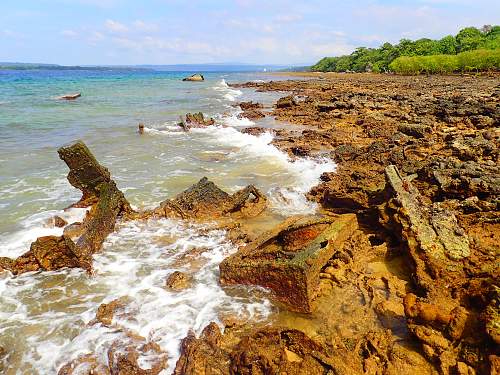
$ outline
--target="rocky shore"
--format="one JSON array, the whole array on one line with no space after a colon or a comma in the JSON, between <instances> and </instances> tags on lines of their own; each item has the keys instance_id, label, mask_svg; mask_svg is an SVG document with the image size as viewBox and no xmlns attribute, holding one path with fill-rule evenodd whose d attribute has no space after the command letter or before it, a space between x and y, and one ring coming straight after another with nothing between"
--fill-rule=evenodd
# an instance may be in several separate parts
<instances>
[{"instance_id":1,"label":"rocky shore","mask_svg":"<svg viewBox=\"0 0 500 375\"><path fill-rule=\"evenodd\" d=\"M271 130L275 136L273 144L293 157L327 157L336 161L338 170L321 175L321 183L308 192L308 198L318 203L318 214L307 216L293 216L257 235L248 230L248 220L264 214L268 201L264 194L252 185L230 195L205 178L175 197L166 200L153 210L134 211L107 171L81 141L58 150L70 170L67 180L84 194L76 206L90 209L82 223L59 223L66 228L63 237L40 237L27 253L16 259L0 258L0 267L14 274L78 266L92 272L92 255L99 251L106 236L112 232L116 221L168 218L215 223L228 231L228 237L240 250L220 263L220 285L255 285L267 288L279 309L267 322L251 324L233 316L221 319L224 329L212 322L198 337L191 331L182 342L174 374L208 375L219 374L500 374L500 169L499 165L500 117L500 76L409 77L363 74L331 74L307 79L239 84L231 86L283 93L272 108L253 102L240 103L241 115L256 121L269 115L284 123L278 130L255 126L241 131L255 135ZM127 296L100 306L91 325L98 324L112 328L122 336L103 353L90 353L71 359L59 370L59 374L158 374L167 367L167 355L158 344L120 326L115 318L126 314ZM190 275L175 271L165 282L165 288L179 292L191 286ZM215 121L200 114L188 115L181 128L213 126ZM8 348L0 348L0 370L2 357L8 356Z\"/></svg>"}]
</instances>

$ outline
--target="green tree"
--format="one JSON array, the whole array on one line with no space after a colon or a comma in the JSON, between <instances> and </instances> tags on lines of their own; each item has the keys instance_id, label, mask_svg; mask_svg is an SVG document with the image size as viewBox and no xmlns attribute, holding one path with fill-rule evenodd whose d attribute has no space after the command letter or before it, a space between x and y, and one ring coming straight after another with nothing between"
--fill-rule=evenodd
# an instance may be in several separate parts
<instances>
[{"instance_id":1,"label":"green tree","mask_svg":"<svg viewBox=\"0 0 500 375\"><path fill-rule=\"evenodd\" d=\"M443 38L438 42L439 44L439 52L442 54L448 54L452 55L456 54L457 50L457 45L455 37L451 35L448 35Z\"/></svg>"},{"instance_id":2,"label":"green tree","mask_svg":"<svg viewBox=\"0 0 500 375\"><path fill-rule=\"evenodd\" d=\"M462 52L477 49L483 40L484 36L481 31L474 27L468 27L463 29L458 33L456 37L457 47L457 52Z\"/></svg>"}]
</instances>

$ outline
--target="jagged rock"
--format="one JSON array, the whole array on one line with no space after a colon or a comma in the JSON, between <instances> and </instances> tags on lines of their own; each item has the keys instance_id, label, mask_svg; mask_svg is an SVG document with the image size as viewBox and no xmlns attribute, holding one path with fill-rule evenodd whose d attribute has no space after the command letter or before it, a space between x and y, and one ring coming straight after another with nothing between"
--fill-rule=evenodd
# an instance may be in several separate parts
<instances>
[{"instance_id":1,"label":"jagged rock","mask_svg":"<svg viewBox=\"0 0 500 375\"><path fill-rule=\"evenodd\" d=\"M234 284L251 284L258 285L271 289L276 298L287 305L292 310L302 312L312 312L312 301L316 295L319 282L319 273L334 252L340 248L345 240L357 229L356 215L348 214L334 218L330 217L317 218L305 217L292 217L270 231L265 233L235 254L225 259L220 265L220 281L223 285Z\"/></svg>"},{"instance_id":2,"label":"jagged rock","mask_svg":"<svg viewBox=\"0 0 500 375\"><path fill-rule=\"evenodd\" d=\"M430 126L428 126L420 124L400 124L397 129L402 133L416 138L423 138L430 133L431 133L432 130Z\"/></svg>"},{"instance_id":3,"label":"jagged rock","mask_svg":"<svg viewBox=\"0 0 500 375\"><path fill-rule=\"evenodd\" d=\"M215 120L212 118L205 119L205 118L202 112L196 113L187 113L184 120L181 115L181 121L178 125L183 128L184 131L188 131L192 128L201 128L213 125L215 124Z\"/></svg>"},{"instance_id":4,"label":"jagged rock","mask_svg":"<svg viewBox=\"0 0 500 375\"><path fill-rule=\"evenodd\" d=\"M293 329L262 329L242 334L236 344L227 343L232 339L226 338L227 332L223 336L216 324L212 323L203 330L201 336L197 339L192 331L182 340L180 357L173 375L214 375L237 374L247 375L256 374L321 375L331 371L335 374L349 374L358 375L362 373L360 366L353 365L339 355L333 356L321 345L314 341L301 331Z\"/></svg>"},{"instance_id":5,"label":"jagged rock","mask_svg":"<svg viewBox=\"0 0 500 375\"><path fill-rule=\"evenodd\" d=\"M430 168L432 174L441 190L448 198L458 198L462 199L473 196L481 196L485 198L498 196L500 193L500 172L498 167L481 164L471 161L456 163L452 161L447 160L433 164Z\"/></svg>"},{"instance_id":6,"label":"jagged rock","mask_svg":"<svg viewBox=\"0 0 500 375\"><path fill-rule=\"evenodd\" d=\"M273 134L273 135L277 133L275 131L274 129L259 127L249 127L241 130L242 133L258 136L262 134L267 132Z\"/></svg>"},{"instance_id":7,"label":"jagged rock","mask_svg":"<svg viewBox=\"0 0 500 375\"><path fill-rule=\"evenodd\" d=\"M237 115L239 116L236 116L241 119L244 118L246 118L252 120L257 120L265 117L265 115L262 111L258 110L247 110Z\"/></svg>"},{"instance_id":8,"label":"jagged rock","mask_svg":"<svg viewBox=\"0 0 500 375\"><path fill-rule=\"evenodd\" d=\"M337 105L333 103L329 102L320 102L316 103L316 108L317 108L319 112L329 112L337 109Z\"/></svg>"},{"instance_id":9,"label":"jagged rock","mask_svg":"<svg viewBox=\"0 0 500 375\"><path fill-rule=\"evenodd\" d=\"M405 315L409 318L419 320L425 323L432 323L436 322L440 324L446 325L450 323L451 319L451 315L450 312L442 311L442 307L427 303L422 302L417 299L417 296L412 293L408 293L404 299L404 307Z\"/></svg>"},{"instance_id":10,"label":"jagged rock","mask_svg":"<svg viewBox=\"0 0 500 375\"><path fill-rule=\"evenodd\" d=\"M451 136L445 137L449 147L452 151L453 155L464 161L469 161L471 160L477 162L483 159L492 159L493 161L497 160L499 151L498 150L498 145L495 141L486 139L485 136L488 137L489 133L478 134L474 137L464 137L463 135Z\"/></svg>"},{"instance_id":11,"label":"jagged rock","mask_svg":"<svg viewBox=\"0 0 500 375\"><path fill-rule=\"evenodd\" d=\"M302 332L297 330L287 330L269 329L256 332L250 336L244 337L235 348L230 355L231 365L231 373L248 375L253 374L257 371L263 374L280 374L285 373L290 375L295 374L323 374L332 369L337 369L343 366L329 357L327 351L320 345L315 342Z\"/></svg>"},{"instance_id":12,"label":"jagged rock","mask_svg":"<svg viewBox=\"0 0 500 375\"><path fill-rule=\"evenodd\" d=\"M80 356L76 359L62 366L58 371L58 375L111 375L109 368L97 360L96 356L89 354Z\"/></svg>"},{"instance_id":13,"label":"jagged rock","mask_svg":"<svg viewBox=\"0 0 500 375\"><path fill-rule=\"evenodd\" d=\"M82 355L61 367L57 375L157 375L167 367L167 354L155 343L146 341L146 339L130 332L123 331L122 337L112 342L107 352L107 361L102 361L102 354L90 354Z\"/></svg>"},{"instance_id":14,"label":"jagged rock","mask_svg":"<svg viewBox=\"0 0 500 375\"><path fill-rule=\"evenodd\" d=\"M205 177L203 177L200 181L183 192L178 195L173 199L162 202L159 207L151 212L150 214L156 217L177 217L185 219L213 219L224 216L243 217L253 217L258 215L265 209L267 202L266 197L257 189L252 184L231 195L223 191Z\"/></svg>"},{"instance_id":15,"label":"jagged rock","mask_svg":"<svg viewBox=\"0 0 500 375\"><path fill-rule=\"evenodd\" d=\"M263 105L260 103L255 102L251 101L247 101L249 102L242 102L238 104L243 111L254 110L258 110L263 108Z\"/></svg>"},{"instance_id":16,"label":"jagged rock","mask_svg":"<svg viewBox=\"0 0 500 375\"><path fill-rule=\"evenodd\" d=\"M107 353L109 368L112 375L159 375L167 366L167 362L168 356L155 342L147 342L144 338L137 336L129 336L127 340L120 340L113 343Z\"/></svg>"},{"instance_id":17,"label":"jagged rock","mask_svg":"<svg viewBox=\"0 0 500 375\"><path fill-rule=\"evenodd\" d=\"M289 108L293 107L297 105L297 103L293 95L291 95L289 96L283 97L278 100L276 104L276 108L281 108L279 109L285 108Z\"/></svg>"},{"instance_id":18,"label":"jagged rock","mask_svg":"<svg viewBox=\"0 0 500 375\"><path fill-rule=\"evenodd\" d=\"M496 345L500 345L500 287L496 286L493 286L492 298L483 315L483 320L485 321L486 331L487 333L496 344Z\"/></svg>"},{"instance_id":19,"label":"jagged rock","mask_svg":"<svg viewBox=\"0 0 500 375\"><path fill-rule=\"evenodd\" d=\"M104 325L109 326L111 325L114 317L117 311L123 310L123 309L129 301L129 297L121 297L110 302L106 304L101 304L98 308L96 315L96 321L97 321Z\"/></svg>"},{"instance_id":20,"label":"jagged rock","mask_svg":"<svg viewBox=\"0 0 500 375\"><path fill-rule=\"evenodd\" d=\"M84 229L83 223L79 222L75 222L70 224L65 227L63 231L63 235L74 240L75 238L80 237L83 233Z\"/></svg>"},{"instance_id":21,"label":"jagged rock","mask_svg":"<svg viewBox=\"0 0 500 375\"><path fill-rule=\"evenodd\" d=\"M78 141L71 145L62 147L58 151L60 158L65 161L69 168L68 181L75 187L82 191L83 195L77 205L85 207L92 205L83 222L81 234L75 244L67 235L41 237L31 244L30 250L13 261L0 258L0 265L15 274L40 270L54 270L66 267L79 267L91 271L92 255L100 249L105 239L114 229L115 223L119 216L131 212L132 210L127 200L111 178L108 170L100 165L90 151L83 142Z\"/></svg>"},{"instance_id":22,"label":"jagged rock","mask_svg":"<svg viewBox=\"0 0 500 375\"><path fill-rule=\"evenodd\" d=\"M176 291L182 290L188 288L192 280L192 278L188 275L184 273L179 271L176 271L169 275L169 276L166 281L166 287L169 289Z\"/></svg>"},{"instance_id":23,"label":"jagged rock","mask_svg":"<svg viewBox=\"0 0 500 375\"><path fill-rule=\"evenodd\" d=\"M402 178L396 167L391 165L386 168L386 178L393 197L385 207L385 212L381 212L382 217L391 217L400 225L402 237L406 240L411 258L415 264L417 280L424 289L429 290L434 287L433 276L437 273L457 274L462 268L461 260L470 256L469 241L464 231L460 228L454 215L439 205L429 208L422 204L422 199L419 192L408 179Z\"/></svg>"},{"instance_id":24,"label":"jagged rock","mask_svg":"<svg viewBox=\"0 0 500 375\"><path fill-rule=\"evenodd\" d=\"M183 81L193 81L195 82L204 81L204 76L201 74L194 74L192 75L184 78Z\"/></svg>"},{"instance_id":25,"label":"jagged rock","mask_svg":"<svg viewBox=\"0 0 500 375\"><path fill-rule=\"evenodd\" d=\"M78 141L70 145L59 148L58 153L60 158L66 163L70 170L67 177L70 184L76 188L82 191L83 195L79 202L73 206L87 207L96 202L100 194L99 187L104 183L110 183L111 179L109 171L104 167L100 165L88 148L82 141Z\"/></svg>"},{"instance_id":26,"label":"jagged rock","mask_svg":"<svg viewBox=\"0 0 500 375\"><path fill-rule=\"evenodd\" d=\"M219 327L214 323L210 323L202 332L198 340L193 331L190 330L187 336L182 340L180 350L181 353L176 365L173 375L221 375L230 373L229 366L229 357L227 353L219 347L219 342L222 337Z\"/></svg>"},{"instance_id":27,"label":"jagged rock","mask_svg":"<svg viewBox=\"0 0 500 375\"><path fill-rule=\"evenodd\" d=\"M56 227L61 228L67 225L68 223L64 219L57 215L52 218L53 225Z\"/></svg>"}]
</instances>

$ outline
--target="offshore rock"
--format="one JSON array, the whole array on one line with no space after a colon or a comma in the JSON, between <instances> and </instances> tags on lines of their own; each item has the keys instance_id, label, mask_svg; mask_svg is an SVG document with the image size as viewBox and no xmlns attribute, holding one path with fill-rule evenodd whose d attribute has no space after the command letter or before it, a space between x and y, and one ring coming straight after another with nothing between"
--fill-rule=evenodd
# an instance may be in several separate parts
<instances>
[{"instance_id":1,"label":"offshore rock","mask_svg":"<svg viewBox=\"0 0 500 375\"><path fill-rule=\"evenodd\" d=\"M122 215L131 213L132 209L122 193L111 178L108 170L99 164L90 151L83 142L78 141L71 145L62 147L58 151L60 158L64 160L70 169L68 180L72 185L82 191L83 196L76 206L83 207L91 206L81 226L81 234L76 243L66 235L41 237L31 244L30 250L15 260L0 259L0 267L10 270L14 274L40 270L54 270L66 267L79 267L90 271L93 254L99 251L105 239L114 229L116 220Z\"/></svg>"},{"instance_id":2,"label":"offshore rock","mask_svg":"<svg viewBox=\"0 0 500 375\"><path fill-rule=\"evenodd\" d=\"M108 303L104 304L104 303L99 306L97 311L95 320L106 326L110 326L116 313L123 310L129 301L129 298L125 296L114 300Z\"/></svg>"},{"instance_id":3,"label":"offshore rock","mask_svg":"<svg viewBox=\"0 0 500 375\"><path fill-rule=\"evenodd\" d=\"M150 212L146 215L157 217L172 217L186 219L216 219L224 216L239 217L253 217L258 215L265 209L267 202L265 195L252 185L250 185L234 194L230 195L219 188L204 176L200 181L183 192L178 195L173 199L162 202L159 207Z\"/></svg>"},{"instance_id":4,"label":"offshore rock","mask_svg":"<svg viewBox=\"0 0 500 375\"><path fill-rule=\"evenodd\" d=\"M187 113L184 120L181 116L181 121L179 124L183 129L184 131L188 131L192 128L201 128L213 125L215 124L215 120L212 118L205 119L205 118L202 112L196 113Z\"/></svg>"},{"instance_id":5,"label":"offshore rock","mask_svg":"<svg viewBox=\"0 0 500 375\"><path fill-rule=\"evenodd\" d=\"M166 288L171 290L178 291L188 288L192 280L192 278L188 275L184 273L179 271L176 271L169 275L167 279L165 284Z\"/></svg>"},{"instance_id":6,"label":"offshore rock","mask_svg":"<svg viewBox=\"0 0 500 375\"><path fill-rule=\"evenodd\" d=\"M107 352L107 360L103 363L101 353L83 355L68 363L60 368L58 375L157 375L167 367L167 354L155 343L149 342L144 338L130 332L123 331L123 337L112 342Z\"/></svg>"},{"instance_id":7,"label":"offshore rock","mask_svg":"<svg viewBox=\"0 0 500 375\"><path fill-rule=\"evenodd\" d=\"M290 310L308 313L313 310L312 302L316 295L319 284L319 275L321 270L336 250L342 247L343 243L358 227L356 216L352 214L347 214L336 217L292 217L270 231L263 234L251 243L223 261L220 265L220 281L222 285L237 284L246 284L259 285L270 289L278 300L286 304Z\"/></svg>"},{"instance_id":8,"label":"offshore rock","mask_svg":"<svg viewBox=\"0 0 500 375\"><path fill-rule=\"evenodd\" d=\"M265 117L265 115L261 110L263 109L263 105L260 103L258 103L251 101L247 102L243 102L239 103L239 105L243 112L237 116L239 117L237 118L247 118L251 120L253 120L260 119Z\"/></svg>"},{"instance_id":9,"label":"offshore rock","mask_svg":"<svg viewBox=\"0 0 500 375\"><path fill-rule=\"evenodd\" d=\"M73 94L66 94L57 98L60 100L74 100L80 97L81 97L81 93L75 93Z\"/></svg>"},{"instance_id":10,"label":"offshore rock","mask_svg":"<svg viewBox=\"0 0 500 375\"><path fill-rule=\"evenodd\" d=\"M183 81L193 81L195 82L204 81L204 76L201 74L194 74L192 75L184 78Z\"/></svg>"},{"instance_id":11,"label":"offshore rock","mask_svg":"<svg viewBox=\"0 0 500 375\"><path fill-rule=\"evenodd\" d=\"M58 372L58 375L111 375L109 368L103 364L99 363L95 355L82 355L66 364L61 367Z\"/></svg>"}]
</instances>

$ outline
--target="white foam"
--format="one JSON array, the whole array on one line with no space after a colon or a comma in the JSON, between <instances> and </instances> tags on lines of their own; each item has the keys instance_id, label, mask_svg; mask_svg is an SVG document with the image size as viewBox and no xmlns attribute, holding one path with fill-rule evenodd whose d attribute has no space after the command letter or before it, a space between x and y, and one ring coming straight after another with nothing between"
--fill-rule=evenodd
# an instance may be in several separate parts
<instances>
[{"instance_id":1,"label":"white foam","mask_svg":"<svg viewBox=\"0 0 500 375\"><path fill-rule=\"evenodd\" d=\"M28 251L31 243L39 237L46 236L59 236L63 234L63 228L56 227L50 223L51 219L55 216L59 216L69 223L82 221L86 213L87 209L83 208L73 208L63 211L52 210L46 211L32 215L20 222L21 229L11 234L1 236L0 241L0 256L15 258L23 254Z\"/></svg>"},{"instance_id":2,"label":"white foam","mask_svg":"<svg viewBox=\"0 0 500 375\"><path fill-rule=\"evenodd\" d=\"M255 122L245 117L239 117L239 115L244 112L240 110L228 115L222 117L222 123L227 126L242 127L247 127L255 125Z\"/></svg>"},{"instance_id":3,"label":"white foam","mask_svg":"<svg viewBox=\"0 0 500 375\"><path fill-rule=\"evenodd\" d=\"M236 101L236 98L242 95L244 93L242 91L235 89L233 89L229 87L224 79L221 80L221 81L216 84L213 88L215 90L220 93L224 99L229 101L232 102Z\"/></svg>"},{"instance_id":4,"label":"white foam","mask_svg":"<svg viewBox=\"0 0 500 375\"><path fill-rule=\"evenodd\" d=\"M240 132L232 127L212 127L208 129L195 129L191 131L207 134L212 142L238 149L228 155L237 160L246 160L250 163L258 163L264 161L272 165L278 170L284 170L288 172L290 182L287 186L285 176L280 177L280 185L276 185L268 191L273 209L278 212L287 216L291 214L304 214L313 213L316 209L316 204L307 200L304 195L318 183L322 173L334 171L336 167L335 163L329 159L323 158L301 158L293 160L286 154L271 144L274 136L268 132L256 136Z\"/></svg>"},{"instance_id":5,"label":"white foam","mask_svg":"<svg viewBox=\"0 0 500 375\"><path fill-rule=\"evenodd\" d=\"M93 304L84 304L85 310L76 316L66 313L50 322L49 315L33 317L28 313L20 311L17 315L6 314L7 324L28 324L34 320L54 328L71 325L75 320L81 322L78 326L79 333L72 340L54 341L42 333L34 332L30 335L31 345L23 360L29 362L42 373L54 373L61 365L83 353L97 352L103 354L103 361L108 348L122 334L100 325L85 327L85 323L94 317L98 304L126 295L133 299L115 322L121 326L159 344L169 355L169 368L167 373L171 373L178 357L180 340L186 336L188 330L192 328L198 333L211 321L220 322L220 317L230 315L246 319L264 320L271 311L271 302L260 297L236 298L225 293L218 283L218 264L237 249L227 241L224 230L208 230L205 226L184 224L170 219L145 222L131 222L121 226L117 232L108 237L102 252L94 260L94 275L89 278L73 269L73 276L85 283L89 294L81 297ZM166 277L175 270L184 270L194 277L194 286L181 292L172 292L164 288ZM19 293L15 281L7 281L5 286L0 279L0 290L10 292L0 296L1 303ZM24 288L35 291L41 278L22 276ZM175 237L171 244L165 244L164 237ZM62 284L61 289L66 290L72 285ZM16 302L21 306L25 300ZM49 293L53 288L43 292Z\"/></svg>"}]
</instances>

